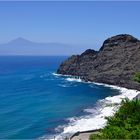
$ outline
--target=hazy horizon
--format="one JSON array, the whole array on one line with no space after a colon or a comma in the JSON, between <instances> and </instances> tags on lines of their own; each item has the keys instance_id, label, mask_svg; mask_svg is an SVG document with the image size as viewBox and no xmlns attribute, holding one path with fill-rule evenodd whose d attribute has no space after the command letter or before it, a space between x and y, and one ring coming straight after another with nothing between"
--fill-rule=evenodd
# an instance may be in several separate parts
<instances>
[{"instance_id":1,"label":"hazy horizon","mask_svg":"<svg viewBox=\"0 0 140 140\"><path fill-rule=\"evenodd\" d=\"M30 40L28 40L24 38L19 37L19 38L14 39L2 44L0 44L0 55L3 56L20 56L18 55L25 56L69 56L75 54L79 54L83 53L86 49L93 49L93 46L83 45L66 44L54 42L45 42L47 43L41 42L34 42ZM64 52L66 53L63 53Z\"/></svg>"},{"instance_id":2,"label":"hazy horizon","mask_svg":"<svg viewBox=\"0 0 140 140\"><path fill-rule=\"evenodd\" d=\"M120 1L116 2L108 1L109 2L101 1L98 2L94 1L76 1L78 2L72 1L51 1L29 1L17 1L11 2L5 1L0 1L0 16L1 22L0 31L0 44L4 44L8 42L17 38L21 37L33 42L38 43L51 43L66 44L66 48L67 47L71 46L65 50L64 47L58 47L58 54L64 55L71 54L78 54L85 50L90 48L95 50L99 50L104 40L112 36L120 34L128 34L132 35L137 38L140 38L140 35L138 30L140 22L139 16L140 10L140 2L131 2L126 1L122 2ZM34 53L34 49L29 51L31 54ZM40 54L45 52L41 52L39 46L37 51L40 51ZM0 47L0 55L2 55L2 50ZM48 52L50 52L50 47L47 47ZM15 49L15 53L19 53ZM7 52L4 50L5 54Z\"/></svg>"}]
</instances>

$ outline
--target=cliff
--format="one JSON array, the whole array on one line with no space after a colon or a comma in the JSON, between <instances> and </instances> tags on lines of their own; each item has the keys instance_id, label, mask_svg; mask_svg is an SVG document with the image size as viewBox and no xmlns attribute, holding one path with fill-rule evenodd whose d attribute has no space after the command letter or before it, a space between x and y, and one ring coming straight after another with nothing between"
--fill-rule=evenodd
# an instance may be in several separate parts
<instances>
[{"instance_id":1,"label":"cliff","mask_svg":"<svg viewBox=\"0 0 140 140\"><path fill-rule=\"evenodd\" d=\"M85 52L80 55L74 55L72 56L62 63L57 71L57 73L61 74L68 75L80 76L83 80L109 84L134 89L140 90L140 84L134 81L133 78L135 73L140 72L140 41L134 37L130 35L125 34L121 34L110 38L104 41L102 46L98 52L90 49L85 51Z\"/></svg>"}]
</instances>

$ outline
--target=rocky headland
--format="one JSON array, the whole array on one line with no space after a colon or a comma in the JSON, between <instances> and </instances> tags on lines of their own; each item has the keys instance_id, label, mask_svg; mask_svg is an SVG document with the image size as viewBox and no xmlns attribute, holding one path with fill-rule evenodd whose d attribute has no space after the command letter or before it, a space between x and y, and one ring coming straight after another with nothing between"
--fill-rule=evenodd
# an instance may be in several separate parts
<instances>
[{"instance_id":1,"label":"rocky headland","mask_svg":"<svg viewBox=\"0 0 140 140\"><path fill-rule=\"evenodd\" d=\"M127 34L122 34L120 35L114 36L104 41L99 51L97 51L89 49L80 55L74 55L72 56L62 63L57 71L58 74L69 75L78 76L85 81L88 81L102 83L113 85L116 85L122 87L127 87L125 88L140 90L140 85L139 83L134 81L134 77L135 73L140 72L140 40L139 40L132 36Z\"/></svg>"}]
</instances>

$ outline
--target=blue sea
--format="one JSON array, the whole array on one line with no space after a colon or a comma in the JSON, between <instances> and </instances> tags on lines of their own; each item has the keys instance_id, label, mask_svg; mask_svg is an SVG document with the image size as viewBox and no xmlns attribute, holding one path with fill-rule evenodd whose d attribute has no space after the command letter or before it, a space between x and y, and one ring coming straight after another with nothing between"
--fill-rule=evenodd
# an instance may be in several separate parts
<instances>
[{"instance_id":1,"label":"blue sea","mask_svg":"<svg viewBox=\"0 0 140 140\"><path fill-rule=\"evenodd\" d=\"M101 85L97 85L93 83L85 83L80 81L80 79L75 80L71 77L60 76L55 74L57 69L63 60L67 59L67 56L1 56L0 59L0 139L31 139L50 138L57 135L64 133L64 130L68 132L71 124L77 122L78 124L78 119L85 118L89 115L97 113L97 107L99 104L99 102L109 96L113 96L119 94L118 90L107 87Z\"/></svg>"}]
</instances>

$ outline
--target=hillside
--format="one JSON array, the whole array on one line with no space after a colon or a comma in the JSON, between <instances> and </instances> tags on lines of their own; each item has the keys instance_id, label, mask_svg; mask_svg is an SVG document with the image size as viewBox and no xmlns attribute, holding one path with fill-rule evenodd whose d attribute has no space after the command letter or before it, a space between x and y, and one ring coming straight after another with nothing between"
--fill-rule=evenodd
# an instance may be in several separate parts
<instances>
[{"instance_id":1,"label":"hillside","mask_svg":"<svg viewBox=\"0 0 140 140\"><path fill-rule=\"evenodd\" d=\"M86 81L89 81L103 83L115 85L132 89L135 89L140 90L140 84L135 81L133 77L136 73L140 72L140 41L134 37L130 35L126 34L122 34L120 35L114 36L104 41L103 44L98 52L93 50L87 50L83 53L80 55L74 55L69 58L64 62L62 63L57 71L57 73L67 75L79 76L81 78Z\"/></svg>"}]
</instances>

